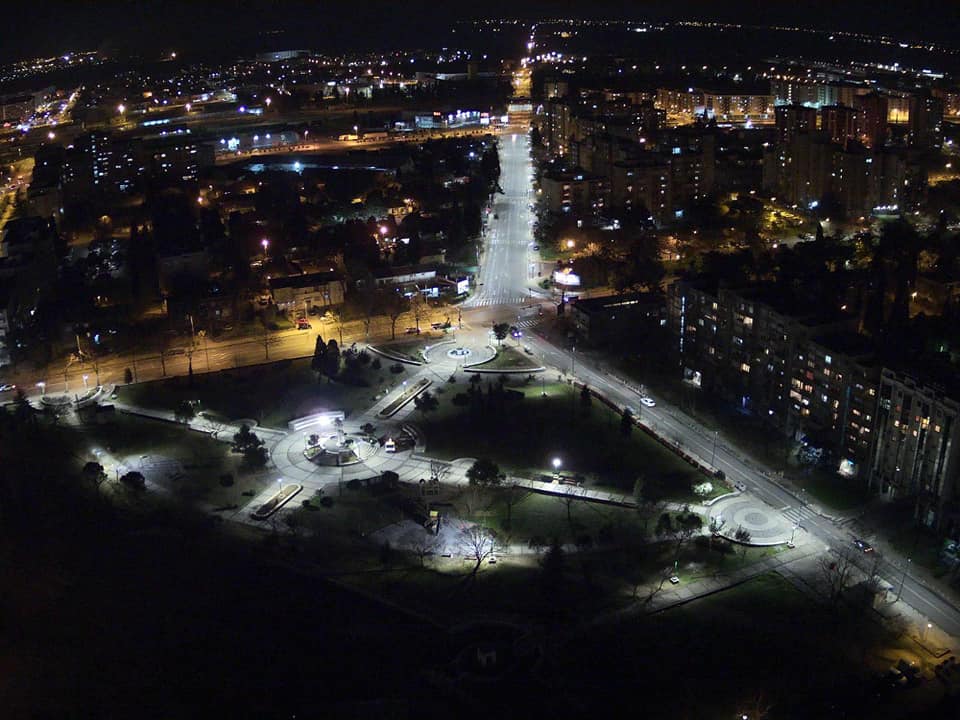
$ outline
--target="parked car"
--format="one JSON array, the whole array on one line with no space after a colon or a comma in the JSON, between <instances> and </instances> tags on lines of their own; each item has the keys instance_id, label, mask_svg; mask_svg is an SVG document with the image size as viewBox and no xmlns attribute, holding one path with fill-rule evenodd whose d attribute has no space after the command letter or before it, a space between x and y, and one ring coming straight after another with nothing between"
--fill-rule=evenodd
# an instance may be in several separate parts
<instances>
[{"instance_id":1,"label":"parked car","mask_svg":"<svg viewBox=\"0 0 960 720\"><path fill-rule=\"evenodd\" d=\"M858 538L853 541L855 546L864 553L869 553L874 551L873 547L866 541Z\"/></svg>"},{"instance_id":2,"label":"parked car","mask_svg":"<svg viewBox=\"0 0 960 720\"><path fill-rule=\"evenodd\" d=\"M407 327L405 330L405 334L418 334L420 333L420 329L416 327Z\"/></svg>"},{"instance_id":3,"label":"parked car","mask_svg":"<svg viewBox=\"0 0 960 720\"><path fill-rule=\"evenodd\" d=\"M16 389L16 385L9 383L2 383L0 386L0 392L8 392Z\"/></svg>"},{"instance_id":4,"label":"parked car","mask_svg":"<svg viewBox=\"0 0 960 720\"><path fill-rule=\"evenodd\" d=\"M740 492L746 492L747 488L746 484L742 481L737 481L735 484L735 488Z\"/></svg>"},{"instance_id":5,"label":"parked car","mask_svg":"<svg viewBox=\"0 0 960 720\"><path fill-rule=\"evenodd\" d=\"M311 323L304 319L299 319L297 322L297 330L310 330L312 327Z\"/></svg>"},{"instance_id":6,"label":"parked car","mask_svg":"<svg viewBox=\"0 0 960 720\"><path fill-rule=\"evenodd\" d=\"M642 397L640 400L641 404L647 407L651 407L651 408L656 406L656 402L652 398L648 397Z\"/></svg>"},{"instance_id":7,"label":"parked car","mask_svg":"<svg viewBox=\"0 0 960 720\"><path fill-rule=\"evenodd\" d=\"M532 349L528 346L525 345L524 348L525 353L529 355L533 355L533 353Z\"/></svg>"}]
</instances>

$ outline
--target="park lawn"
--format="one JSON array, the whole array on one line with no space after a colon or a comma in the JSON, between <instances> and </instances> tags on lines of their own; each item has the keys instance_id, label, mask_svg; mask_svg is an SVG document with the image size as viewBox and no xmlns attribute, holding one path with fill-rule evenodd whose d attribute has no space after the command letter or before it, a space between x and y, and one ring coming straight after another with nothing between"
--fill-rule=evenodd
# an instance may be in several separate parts
<instances>
[{"instance_id":1,"label":"park lawn","mask_svg":"<svg viewBox=\"0 0 960 720\"><path fill-rule=\"evenodd\" d=\"M323 410L344 409L349 416L351 411L367 407L373 403L376 395L397 382L386 367L376 370L368 366L359 371L361 379L369 385L363 386L338 382L318 381L317 375L310 367L310 359L299 359L194 376L192 386L189 377L177 377L164 380L128 385L118 388L120 402L149 408L173 410L184 400L200 400L200 411L209 411L227 420L254 419L268 427L284 427L290 420Z\"/></svg>"},{"instance_id":2,"label":"park lawn","mask_svg":"<svg viewBox=\"0 0 960 720\"><path fill-rule=\"evenodd\" d=\"M333 503L329 508L320 504L321 495L310 496L305 492L296 497L292 514L296 517L296 521L309 531L327 538L336 535L350 538L353 543L362 543L360 539L391 523L397 522L399 515L398 508L366 489L349 489L345 483L342 492L335 486L327 489L325 493ZM302 502L310 499L310 507L303 507Z\"/></svg>"},{"instance_id":3,"label":"park lawn","mask_svg":"<svg viewBox=\"0 0 960 720\"><path fill-rule=\"evenodd\" d=\"M761 697L768 702L790 710L784 717L825 717L814 708L830 706L824 702L826 694L849 695L851 678L862 680L861 664L851 657L857 652L845 628L837 628L837 618L810 601L778 574L769 573L737 586L648 617L636 616L574 634L567 646L559 650L554 671L561 677L577 676L577 682L587 687L600 686L609 689L592 709L597 712L623 707L641 697L645 717L738 717ZM868 643L878 641L869 628L857 627ZM664 687L677 688L675 693L662 693Z\"/></svg>"},{"instance_id":4,"label":"park lawn","mask_svg":"<svg viewBox=\"0 0 960 720\"><path fill-rule=\"evenodd\" d=\"M498 348L497 355L489 361L471 367L484 370L530 370L540 366L523 352L514 347L505 345Z\"/></svg>"},{"instance_id":5,"label":"park lawn","mask_svg":"<svg viewBox=\"0 0 960 720\"><path fill-rule=\"evenodd\" d=\"M179 461L183 469L183 479L163 481L172 497L190 502L204 502L215 508L231 509L245 506L268 482L261 472L252 471L242 465L240 456L230 452L230 445L177 425L132 416L120 415L111 423L84 426L82 433L86 443L105 448L118 459L143 455L158 456ZM234 483L229 486L222 485L219 478L226 474L232 475Z\"/></svg>"},{"instance_id":6,"label":"park lawn","mask_svg":"<svg viewBox=\"0 0 960 720\"><path fill-rule=\"evenodd\" d=\"M486 522L498 535L508 535L513 543L526 545L532 537L540 537L549 542L556 538L563 544L575 542L578 537L589 536L595 543L601 528L608 527L617 542L640 536L641 529L636 510L576 500L569 505L569 518L567 503L561 498L533 492L522 492L510 511L510 524L507 523L508 509L504 498L506 491L492 490L490 510L486 515Z\"/></svg>"},{"instance_id":7,"label":"park lawn","mask_svg":"<svg viewBox=\"0 0 960 720\"><path fill-rule=\"evenodd\" d=\"M588 485L626 493L632 492L637 477L653 474L663 479L672 500L695 502L690 486L706 479L701 473L635 427L628 439L620 433L620 416L594 399L587 414L581 408L579 392L558 382L545 386L547 397L542 397L539 382L508 381L507 388L523 394L524 398L479 413L470 408L453 406L453 396L467 391L466 382L445 385L437 411L418 415L418 423L424 432L429 454L442 458L489 457L508 472L533 477L552 473L551 460L560 458L564 472L582 475ZM483 396L487 397L487 387L499 380L483 378Z\"/></svg>"},{"instance_id":8,"label":"park lawn","mask_svg":"<svg viewBox=\"0 0 960 720\"><path fill-rule=\"evenodd\" d=\"M387 354L418 362L423 362L423 358L421 352L426 345L423 339L419 338L415 340L400 340L383 343L376 346L376 349Z\"/></svg>"}]
</instances>

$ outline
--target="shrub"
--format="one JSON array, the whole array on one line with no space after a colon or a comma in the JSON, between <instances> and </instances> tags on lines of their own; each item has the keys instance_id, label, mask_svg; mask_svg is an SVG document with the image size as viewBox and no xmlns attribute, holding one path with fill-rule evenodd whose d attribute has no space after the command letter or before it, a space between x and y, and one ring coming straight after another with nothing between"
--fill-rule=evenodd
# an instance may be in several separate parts
<instances>
[{"instance_id":1,"label":"shrub","mask_svg":"<svg viewBox=\"0 0 960 720\"><path fill-rule=\"evenodd\" d=\"M130 471L120 477L120 482L129 487L137 490L141 490L145 488L145 478L139 471Z\"/></svg>"},{"instance_id":2,"label":"shrub","mask_svg":"<svg viewBox=\"0 0 960 720\"><path fill-rule=\"evenodd\" d=\"M404 372L404 367L402 363L397 362L390 366L390 372L394 374L399 374Z\"/></svg>"},{"instance_id":3,"label":"shrub","mask_svg":"<svg viewBox=\"0 0 960 720\"><path fill-rule=\"evenodd\" d=\"M328 496L324 496L319 501L320 505L326 508L332 507L334 503L333 498Z\"/></svg>"},{"instance_id":4,"label":"shrub","mask_svg":"<svg viewBox=\"0 0 960 720\"><path fill-rule=\"evenodd\" d=\"M698 497L702 498L706 497L712 493L714 488L711 482L708 481L694 485L692 489L694 494Z\"/></svg>"},{"instance_id":5,"label":"shrub","mask_svg":"<svg viewBox=\"0 0 960 720\"><path fill-rule=\"evenodd\" d=\"M379 357L374 357L371 363L371 368L375 370L380 370L382 366L381 362Z\"/></svg>"},{"instance_id":6,"label":"shrub","mask_svg":"<svg viewBox=\"0 0 960 720\"><path fill-rule=\"evenodd\" d=\"M470 397L465 393L457 393L452 400L453 404L458 407L464 407L470 404Z\"/></svg>"},{"instance_id":7,"label":"shrub","mask_svg":"<svg viewBox=\"0 0 960 720\"><path fill-rule=\"evenodd\" d=\"M219 484L224 487L230 487L234 485L234 479L232 473L226 473L219 476Z\"/></svg>"},{"instance_id":8,"label":"shrub","mask_svg":"<svg viewBox=\"0 0 960 720\"><path fill-rule=\"evenodd\" d=\"M124 384L131 384L133 381L133 374L130 368L126 368L124 372Z\"/></svg>"}]
</instances>

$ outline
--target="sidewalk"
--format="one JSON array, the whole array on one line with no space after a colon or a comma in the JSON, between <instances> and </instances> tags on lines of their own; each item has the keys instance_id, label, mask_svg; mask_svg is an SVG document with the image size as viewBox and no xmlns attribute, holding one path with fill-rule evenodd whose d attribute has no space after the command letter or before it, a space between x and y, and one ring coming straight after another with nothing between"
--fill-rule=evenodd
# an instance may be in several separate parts
<instances>
[{"instance_id":1,"label":"sidewalk","mask_svg":"<svg viewBox=\"0 0 960 720\"><path fill-rule=\"evenodd\" d=\"M224 442L232 443L234 434L238 433L241 425L210 420L201 414L186 423L177 420L173 411L149 409L113 401L111 403L120 412L183 426L187 429L209 435L215 439ZM250 428L271 446L287 435L285 431L258 425L251 425Z\"/></svg>"}]
</instances>

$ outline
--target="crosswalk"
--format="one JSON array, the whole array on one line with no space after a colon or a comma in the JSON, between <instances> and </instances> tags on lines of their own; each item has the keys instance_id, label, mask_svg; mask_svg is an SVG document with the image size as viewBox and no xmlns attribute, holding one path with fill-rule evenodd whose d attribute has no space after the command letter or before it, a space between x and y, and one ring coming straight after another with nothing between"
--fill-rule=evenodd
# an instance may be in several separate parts
<instances>
[{"instance_id":1,"label":"crosswalk","mask_svg":"<svg viewBox=\"0 0 960 720\"><path fill-rule=\"evenodd\" d=\"M813 516L812 512L804 507L789 507L782 511L783 516L793 524L803 527L806 520L811 519Z\"/></svg>"},{"instance_id":2,"label":"crosswalk","mask_svg":"<svg viewBox=\"0 0 960 720\"><path fill-rule=\"evenodd\" d=\"M493 296L477 296L469 299L464 302L464 307L477 307L516 304L529 302L529 296L523 295L497 295Z\"/></svg>"}]
</instances>

